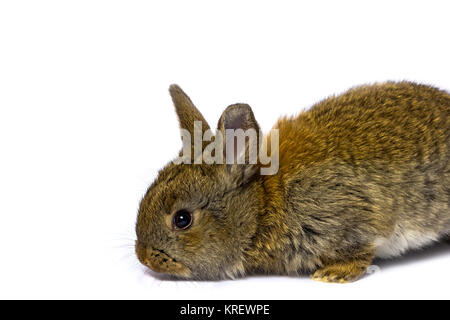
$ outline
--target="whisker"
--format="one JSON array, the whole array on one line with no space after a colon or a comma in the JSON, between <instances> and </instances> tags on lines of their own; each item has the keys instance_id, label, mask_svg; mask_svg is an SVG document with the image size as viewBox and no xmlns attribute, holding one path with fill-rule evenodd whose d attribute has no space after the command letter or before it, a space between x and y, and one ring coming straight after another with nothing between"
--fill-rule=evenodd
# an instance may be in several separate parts
<instances>
[{"instance_id":1,"label":"whisker","mask_svg":"<svg viewBox=\"0 0 450 320\"><path fill-rule=\"evenodd\" d=\"M125 245L121 245L113 246L113 248L133 248L136 246L133 244L123 244Z\"/></svg>"}]
</instances>

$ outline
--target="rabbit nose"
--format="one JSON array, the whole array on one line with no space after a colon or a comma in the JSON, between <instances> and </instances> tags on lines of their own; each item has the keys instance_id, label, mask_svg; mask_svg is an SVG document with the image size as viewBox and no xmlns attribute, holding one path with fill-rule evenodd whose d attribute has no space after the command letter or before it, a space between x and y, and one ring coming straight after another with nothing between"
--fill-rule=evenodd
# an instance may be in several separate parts
<instances>
[{"instance_id":1,"label":"rabbit nose","mask_svg":"<svg viewBox=\"0 0 450 320\"><path fill-rule=\"evenodd\" d=\"M136 247L136 251L139 261L143 264L151 269L156 272L161 273L169 274L184 277L188 277L191 273L189 269L184 265L175 259L171 257L163 251L150 247L145 247L137 243Z\"/></svg>"}]
</instances>

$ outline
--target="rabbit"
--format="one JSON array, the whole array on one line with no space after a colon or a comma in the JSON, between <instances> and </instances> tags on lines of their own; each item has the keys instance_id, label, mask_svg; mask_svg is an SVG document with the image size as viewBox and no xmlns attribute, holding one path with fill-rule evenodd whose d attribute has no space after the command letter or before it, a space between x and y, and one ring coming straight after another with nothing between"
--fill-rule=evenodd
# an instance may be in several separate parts
<instances>
[{"instance_id":1,"label":"rabbit","mask_svg":"<svg viewBox=\"0 0 450 320\"><path fill-rule=\"evenodd\" d=\"M258 169L262 163L226 164L177 164L171 162L161 170L140 203L136 225L136 254L140 262L154 271L180 279L207 280L232 279L254 274L277 275L308 275L314 280L337 283L353 282L365 275L374 258L391 258L448 238L450 234L450 95L445 91L426 85L404 81L378 83L355 87L342 94L331 96L293 117L281 117L274 127L279 134L278 156L279 166L277 174L262 175ZM194 121L200 122L203 131L211 129L203 116L179 86L173 84L169 89L181 127L194 135ZM250 106L242 103L227 107L218 121L217 135L228 129L260 129Z\"/></svg>"}]
</instances>

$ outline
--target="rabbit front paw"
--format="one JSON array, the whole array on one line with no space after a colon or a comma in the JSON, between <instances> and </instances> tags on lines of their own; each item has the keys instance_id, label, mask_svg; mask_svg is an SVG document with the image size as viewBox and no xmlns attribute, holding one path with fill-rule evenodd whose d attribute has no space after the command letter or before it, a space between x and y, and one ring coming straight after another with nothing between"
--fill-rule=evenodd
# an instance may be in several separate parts
<instances>
[{"instance_id":1,"label":"rabbit front paw","mask_svg":"<svg viewBox=\"0 0 450 320\"><path fill-rule=\"evenodd\" d=\"M311 278L313 280L331 283L347 283L355 281L362 277L366 273L367 269L370 265L373 255L369 254L361 257L362 258L354 259L349 261L337 262L328 264L321 268L315 271Z\"/></svg>"}]
</instances>

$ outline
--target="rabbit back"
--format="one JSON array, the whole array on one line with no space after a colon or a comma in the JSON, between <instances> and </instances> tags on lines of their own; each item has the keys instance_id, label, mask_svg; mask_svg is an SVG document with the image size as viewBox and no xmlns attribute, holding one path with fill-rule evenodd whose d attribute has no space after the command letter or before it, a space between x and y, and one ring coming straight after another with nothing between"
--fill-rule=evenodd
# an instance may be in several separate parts
<instances>
[{"instance_id":1,"label":"rabbit back","mask_svg":"<svg viewBox=\"0 0 450 320\"><path fill-rule=\"evenodd\" d=\"M276 126L280 134L280 167L279 171L285 194L288 225L295 226L288 236L295 252L300 250L307 256L337 256L350 252L351 248L360 245L373 245L377 256L386 257L398 255L409 249L421 247L450 234L450 133L448 114L450 110L450 94L428 86L405 82L389 83L354 88L339 96L326 99L295 118L282 118Z\"/></svg>"}]
</instances>

